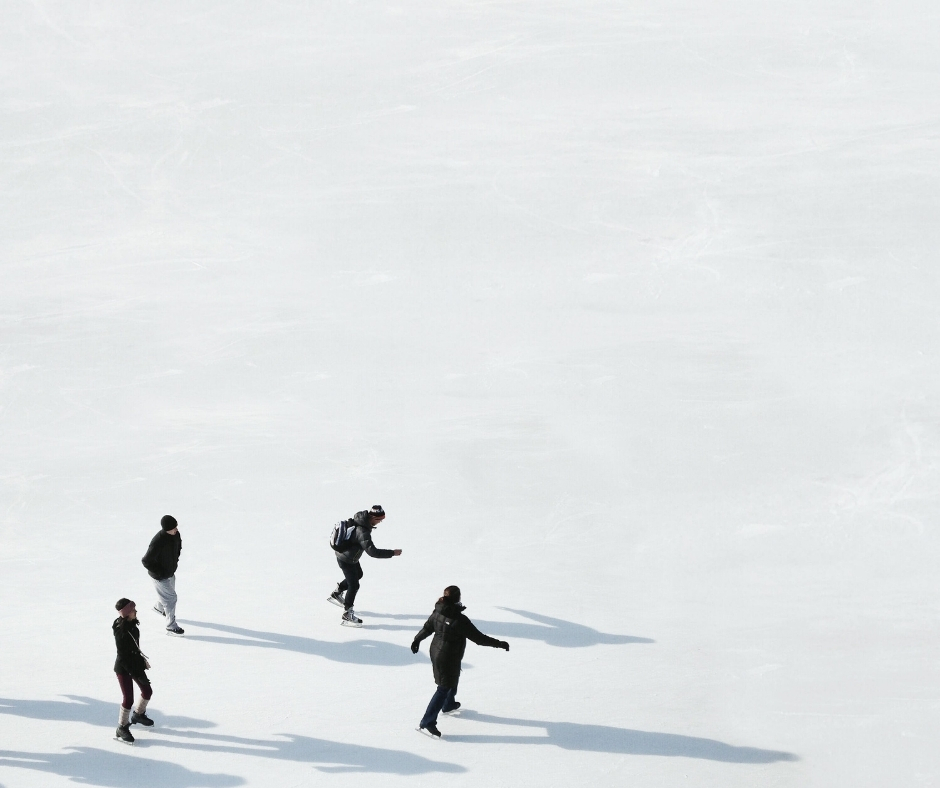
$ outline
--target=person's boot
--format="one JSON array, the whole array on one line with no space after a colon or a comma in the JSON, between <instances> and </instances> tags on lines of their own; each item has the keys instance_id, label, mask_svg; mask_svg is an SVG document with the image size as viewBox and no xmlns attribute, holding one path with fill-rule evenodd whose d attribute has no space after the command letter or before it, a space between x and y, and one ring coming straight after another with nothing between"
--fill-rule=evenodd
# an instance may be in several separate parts
<instances>
[{"instance_id":1,"label":"person's boot","mask_svg":"<svg viewBox=\"0 0 940 788\"><path fill-rule=\"evenodd\" d=\"M155 603L153 607L153 610L162 616L166 616L165 610L164 610L160 604L161 603Z\"/></svg>"},{"instance_id":2,"label":"person's boot","mask_svg":"<svg viewBox=\"0 0 940 788\"><path fill-rule=\"evenodd\" d=\"M442 735L435 723L431 723L426 726L419 726L416 730L432 738L439 739L443 736Z\"/></svg>"},{"instance_id":3,"label":"person's boot","mask_svg":"<svg viewBox=\"0 0 940 788\"><path fill-rule=\"evenodd\" d=\"M130 719L130 724L140 724L146 727L150 727L154 725L154 721L145 714L145 713L149 700L141 698L133 712Z\"/></svg>"},{"instance_id":4,"label":"person's boot","mask_svg":"<svg viewBox=\"0 0 940 788\"><path fill-rule=\"evenodd\" d=\"M184 630L176 624L171 625L166 628L167 635L181 636L184 634Z\"/></svg>"},{"instance_id":5,"label":"person's boot","mask_svg":"<svg viewBox=\"0 0 940 788\"><path fill-rule=\"evenodd\" d=\"M342 617L341 623L343 626L356 627L362 627L362 620L355 616L353 608L349 608L344 613Z\"/></svg>"},{"instance_id":6,"label":"person's boot","mask_svg":"<svg viewBox=\"0 0 940 788\"><path fill-rule=\"evenodd\" d=\"M345 592L340 590L339 584L337 584L337 588L332 592L328 598L328 601L338 606L345 607Z\"/></svg>"},{"instance_id":7,"label":"person's boot","mask_svg":"<svg viewBox=\"0 0 940 788\"><path fill-rule=\"evenodd\" d=\"M451 708L442 710L443 715L454 715L460 712L459 711L461 706L461 702L455 702Z\"/></svg>"},{"instance_id":8,"label":"person's boot","mask_svg":"<svg viewBox=\"0 0 940 788\"><path fill-rule=\"evenodd\" d=\"M135 740L129 729L129 723L130 709L126 709L121 707L118 725L115 732L115 739L128 744L133 744Z\"/></svg>"}]
</instances>

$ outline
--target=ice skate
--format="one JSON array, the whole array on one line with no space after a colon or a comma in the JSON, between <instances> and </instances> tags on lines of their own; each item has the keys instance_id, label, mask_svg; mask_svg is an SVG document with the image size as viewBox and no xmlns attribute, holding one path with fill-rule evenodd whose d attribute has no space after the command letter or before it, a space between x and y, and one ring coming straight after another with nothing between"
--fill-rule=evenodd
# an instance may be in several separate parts
<instances>
[{"instance_id":1,"label":"ice skate","mask_svg":"<svg viewBox=\"0 0 940 788\"><path fill-rule=\"evenodd\" d=\"M418 726L415 730L433 739L442 739L442 734L434 723L424 727Z\"/></svg>"},{"instance_id":2,"label":"ice skate","mask_svg":"<svg viewBox=\"0 0 940 788\"><path fill-rule=\"evenodd\" d=\"M162 616L166 616L165 610L161 607L158 602L158 604L154 604L153 609L156 612Z\"/></svg>"},{"instance_id":3,"label":"ice skate","mask_svg":"<svg viewBox=\"0 0 940 788\"><path fill-rule=\"evenodd\" d=\"M332 592L327 601L331 602L331 603L341 607L345 607L345 593L339 589L337 585L337 589Z\"/></svg>"},{"instance_id":4,"label":"ice skate","mask_svg":"<svg viewBox=\"0 0 940 788\"><path fill-rule=\"evenodd\" d=\"M454 706L447 710L442 710L442 714L449 716L454 716L459 714L461 706L460 702L455 702Z\"/></svg>"},{"instance_id":5,"label":"ice skate","mask_svg":"<svg viewBox=\"0 0 940 788\"><path fill-rule=\"evenodd\" d=\"M129 725L119 725L116 729L114 739L127 744L133 744L135 740L129 729Z\"/></svg>"},{"instance_id":6,"label":"ice skate","mask_svg":"<svg viewBox=\"0 0 940 788\"><path fill-rule=\"evenodd\" d=\"M139 724L149 728L154 725L154 721L143 712L134 711L130 720L130 724Z\"/></svg>"},{"instance_id":7,"label":"ice skate","mask_svg":"<svg viewBox=\"0 0 940 788\"><path fill-rule=\"evenodd\" d=\"M181 636L185 633L183 629L177 625L175 625L166 628L167 635L177 636Z\"/></svg>"},{"instance_id":8,"label":"ice skate","mask_svg":"<svg viewBox=\"0 0 940 788\"><path fill-rule=\"evenodd\" d=\"M341 622L342 626L355 627L361 627L363 623L362 620L355 616L354 611L351 607L350 609L346 610L342 617Z\"/></svg>"}]
</instances>

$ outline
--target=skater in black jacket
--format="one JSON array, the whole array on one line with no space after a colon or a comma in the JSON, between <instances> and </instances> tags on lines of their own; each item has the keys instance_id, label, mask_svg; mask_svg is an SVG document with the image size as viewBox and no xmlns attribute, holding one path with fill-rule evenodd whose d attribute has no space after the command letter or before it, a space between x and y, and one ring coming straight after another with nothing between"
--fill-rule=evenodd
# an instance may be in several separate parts
<instances>
[{"instance_id":1,"label":"skater in black jacket","mask_svg":"<svg viewBox=\"0 0 940 788\"><path fill-rule=\"evenodd\" d=\"M434 607L434 611L414 639L410 649L417 654L421 641L433 634L430 651L434 678L437 688L417 729L435 738L442 736L436 724L439 713L452 714L457 712L461 704L455 699L461 668L461 663L468 639L479 645L501 648L509 652L509 643L482 634L463 613L465 606L460 603L461 592L457 586L448 586Z\"/></svg>"},{"instance_id":2,"label":"skater in black jacket","mask_svg":"<svg viewBox=\"0 0 940 788\"><path fill-rule=\"evenodd\" d=\"M133 743L134 739L129 729L129 724L140 724L148 727L154 724L145 712L152 694L151 684L145 672L149 665L139 646L139 624L137 620L135 603L127 598L122 598L114 605L121 615L112 624L117 652L114 669L123 694L118 726L115 733L115 737L127 743ZM136 708L131 712L134 702L134 685L135 681L139 688L141 696Z\"/></svg>"},{"instance_id":3,"label":"skater in black jacket","mask_svg":"<svg viewBox=\"0 0 940 788\"><path fill-rule=\"evenodd\" d=\"M385 519L385 513L381 505L375 505L369 510L359 511L352 519L338 523L337 528L341 528L346 538L333 548L338 564L344 575L343 579L329 597L329 601L345 608L341 623L346 626L360 627L363 621L355 615L354 604L363 573L359 562L363 552L374 558L391 558L402 554L402 549L377 549L372 541L372 530Z\"/></svg>"},{"instance_id":4,"label":"skater in black jacket","mask_svg":"<svg viewBox=\"0 0 940 788\"><path fill-rule=\"evenodd\" d=\"M175 586L175 574L177 570L181 551L181 540L176 519L170 515L164 515L161 520L161 530L152 539L145 555L141 561L151 577L159 599L153 609L167 618L167 633L173 635L183 635L184 631L177 623L175 614L177 601Z\"/></svg>"}]
</instances>

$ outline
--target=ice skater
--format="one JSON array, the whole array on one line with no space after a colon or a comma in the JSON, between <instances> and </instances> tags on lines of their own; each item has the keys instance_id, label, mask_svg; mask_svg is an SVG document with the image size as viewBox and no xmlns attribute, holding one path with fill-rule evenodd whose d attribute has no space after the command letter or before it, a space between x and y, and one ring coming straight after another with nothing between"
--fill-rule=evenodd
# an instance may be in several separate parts
<instances>
[{"instance_id":1,"label":"ice skater","mask_svg":"<svg viewBox=\"0 0 940 788\"><path fill-rule=\"evenodd\" d=\"M330 540L339 566L345 576L327 600L346 609L340 622L345 626L362 627L362 620L355 615L354 606L363 572L359 562L363 552L374 558L389 558L402 555L402 549L377 549L372 541L372 530L385 519L385 512L381 505L375 505L371 509L358 512L351 519L342 521L335 526Z\"/></svg>"},{"instance_id":2,"label":"ice skater","mask_svg":"<svg viewBox=\"0 0 940 788\"><path fill-rule=\"evenodd\" d=\"M184 630L177 624L176 617L177 594L175 588L175 577L181 551L181 537L179 533L177 520L172 515L164 515L161 520L161 530L152 539L145 555L141 560L153 581L158 597L154 610L167 618L167 633L173 635L184 635Z\"/></svg>"},{"instance_id":3,"label":"ice skater","mask_svg":"<svg viewBox=\"0 0 940 788\"><path fill-rule=\"evenodd\" d=\"M115 738L131 745L135 740L129 729L130 724L140 724L149 728L155 723L144 713L152 696L152 687L145 672L150 666L140 649L139 623L137 619L135 602L126 598L122 598L114 605L120 614L112 626L117 652L114 668L123 695ZM140 699L133 711L135 681L140 690Z\"/></svg>"},{"instance_id":4,"label":"ice skater","mask_svg":"<svg viewBox=\"0 0 940 788\"><path fill-rule=\"evenodd\" d=\"M468 639L479 645L509 650L509 644L481 633L463 612L466 608L461 602L461 592L458 586L448 586L435 605L433 612L416 636L411 646L412 653L418 653L421 641L433 634L430 651L434 679L437 688L417 729L421 732L435 738L441 738L441 733L437 726L438 714L456 714L462 705L456 699L462 659Z\"/></svg>"}]
</instances>

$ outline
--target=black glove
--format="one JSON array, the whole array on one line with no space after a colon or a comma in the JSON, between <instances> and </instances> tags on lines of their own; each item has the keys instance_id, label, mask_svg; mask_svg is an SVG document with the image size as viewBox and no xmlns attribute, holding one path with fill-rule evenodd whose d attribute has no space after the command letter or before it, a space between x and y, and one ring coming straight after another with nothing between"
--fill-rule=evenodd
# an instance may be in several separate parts
<instances>
[{"instance_id":1,"label":"black glove","mask_svg":"<svg viewBox=\"0 0 940 788\"><path fill-rule=\"evenodd\" d=\"M414 641L411 645L411 649L412 653L417 654L419 650L419 643L418 641Z\"/></svg>"},{"instance_id":2,"label":"black glove","mask_svg":"<svg viewBox=\"0 0 940 788\"><path fill-rule=\"evenodd\" d=\"M509 646L508 642L504 641L499 641L498 646L498 648L500 648L508 652L509 650Z\"/></svg>"}]
</instances>

